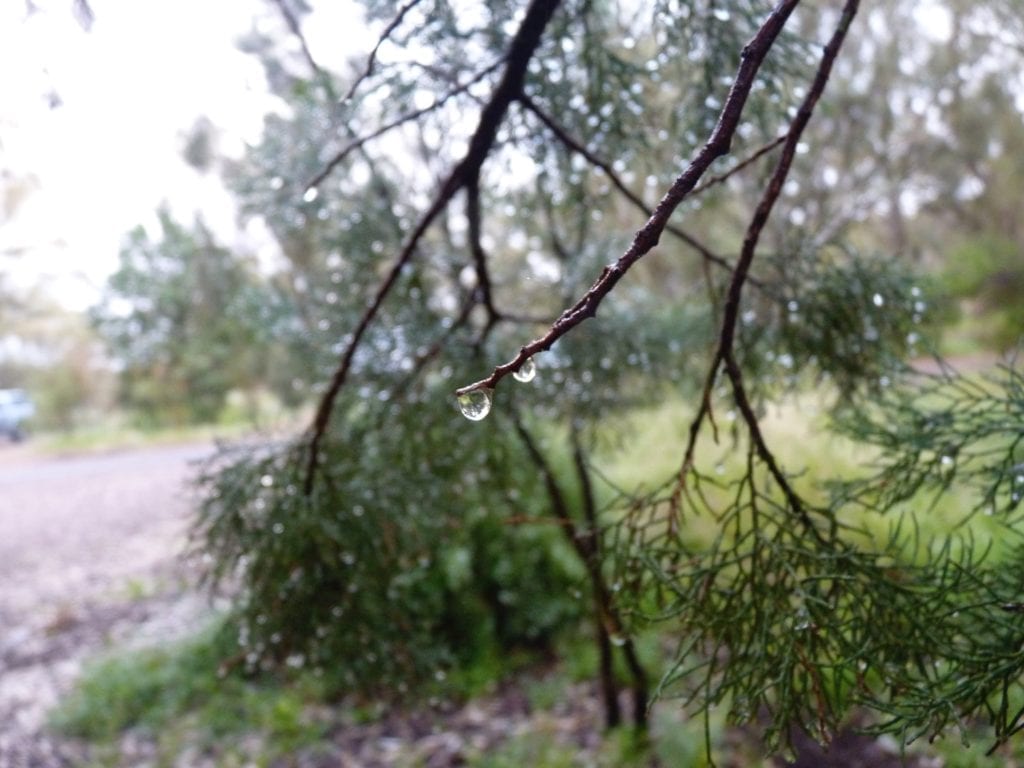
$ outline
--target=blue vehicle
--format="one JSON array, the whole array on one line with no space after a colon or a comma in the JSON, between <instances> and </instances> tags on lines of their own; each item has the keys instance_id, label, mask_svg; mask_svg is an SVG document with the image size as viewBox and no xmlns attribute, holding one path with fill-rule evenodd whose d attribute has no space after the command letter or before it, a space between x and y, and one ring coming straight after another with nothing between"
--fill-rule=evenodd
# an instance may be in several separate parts
<instances>
[{"instance_id":1,"label":"blue vehicle","mask_svg":"<svg viewBox=\"0 0 1024 768\"><path fill-rule=\"evenodd\" d=\"M16 442L21 440L25 437L24 423L35 414L35 406L26 392L20 389L0 389L0 436L5 436L10 440Z\"/></svg>"}]
</instances>

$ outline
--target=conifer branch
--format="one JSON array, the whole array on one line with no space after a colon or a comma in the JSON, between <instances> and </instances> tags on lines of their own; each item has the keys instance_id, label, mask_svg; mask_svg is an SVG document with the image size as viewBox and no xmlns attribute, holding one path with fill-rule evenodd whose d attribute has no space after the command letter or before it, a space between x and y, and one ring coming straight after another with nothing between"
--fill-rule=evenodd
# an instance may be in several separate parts
<instances>
[{"instance_id":1,"label":"conifer branch","mask_svg":"<svg viewBox=\"0 0 1024 768\"><path fill-rule=\"evenodd\" d=\"M513 359L494 368L489 376L457 390L455 394L459 395L479 389L494 389L501 380L518 369L533 355L549 349L559 339L588 318L593 317L602 302L631 267L657 245L672 214L693 189L703 174L716 159L728 153L741 116L758 71L799 0L781 0L742 51L740 65L716 125L706 143L660 201L645 225L635 233L633 242L614 264L606 266L586 294L560 316L545 334L524 345Z\"/></svg>"},{"instance_id":2,"label":"conifer branch","mask_svg":"<svg viewBox=\"0 0 1024 768\"><path fill-rule=\"evenodd\" d=\"M310 495L315 480L319 447L331 417L335 400L346 381L356 352L364 335L406 266L411 260L421 240L438 215L446 208L457 192L478 175L495 142L498 130L512 101L521 93L529 63L541 41L543 33L559 4L559 0L532 0L505 56L505 69L488 102L481 112L466 153L441 185L430 205L420 218L385 278L380 285L352 334L318 407L310 430L308 456L304 482L305 494Z\"/></svg>"},{"instance_id":3,"label":"conifer branch","mask_svg":"<svg viewBox=\"0 0 1024 768\"><path fill-rule=\"evenodd\" d=\"M677 483L682 486L693 463L695 448L702 421L710 411L711 393L719 368L723 362L733 388L733 393L760 456L778 482L794 511L805 517L804 505L789 484L763 439L755 414L749 403L743 386L741 371L734 358L733 350L743 288L747 280L761 234L777 201L790 170L797 146L829 79L833 64L859 5L859 0L847 0L842 15L830 40L823 50L822 58L810 89L794 117L786 134L780 157L747 229L740 255L727 291L718 345L708 372L697 414L691 424L688 441Z\"/></svg>"}]
</instances>

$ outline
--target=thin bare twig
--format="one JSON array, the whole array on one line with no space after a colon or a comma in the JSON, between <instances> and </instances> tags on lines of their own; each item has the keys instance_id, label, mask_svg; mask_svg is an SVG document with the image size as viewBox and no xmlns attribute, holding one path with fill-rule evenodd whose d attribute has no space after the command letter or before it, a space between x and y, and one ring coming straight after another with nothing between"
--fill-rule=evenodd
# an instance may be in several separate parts
<instances>
[{"instance_id":1,"label":"thin bare twig","mask_svg":"<svg viewBox=\"0 0 1024 768\"><path fill-rule=\"evenodd\" d=\"M319 403L310 431L309 446L304 488L307 495L312 491L316 473L319 447L328 425L337 396L346 381L353 359L365 333L401 274L406 264L410 261L426 231L455 195L468 181L478 176L481 167L490 152L510 104L521 92L528 65L540 43L543 32L559 4L559 0L532 0L508 50L505 70L490 99L482 111L465 155L442 184L431 204L421 217L356 327L327 388Z\"/></svg>"},{"instance_id":2,"label":"thin bare twig","mask_svg":"<svg viewBox=\"0 0 1024 768\"><path fill-rule=\"evenodd\" d=\"M383 31L379 37L375 45L368 56L364 69L352 84L341 100L342 104L353 97L355 93L363 82L372 75L379 49L390 37L393 32L400 26L406 14L422 1L420 0L409 0L405 5L401 7L396 15Z\"/></svg>"},{"instance_id":3,"label":"thin bare twig","mask_svg":"<svg viewBox=\"0 0 1024 768\"><path fill-rule=\"evenodd\" d=\"M407 123L439 109L450 100L484 79L501 65L504 59L499 59L475 75L438 98L428 106L402 115L366 134L353 139L333 156L316 175L306 185L307 189L315 188L320 184L354 151L362 147L369 142Z\"/></svg>"},{"instance_id":4,"label":"thin bare twig","mask_svg":"<svg viewBox=\"0 0 1024 768\"><path fill-rule=\"evenodd\" d=\"M614 186L621 192L623 196L646 215L650 217L653 211L644 202L642 198L627 186L611 165L599 157L574 138L558 123L525 94L519 100L525 108L534 114L555 136L563 144L571 151L578 154L606 174ZM675 225L667 224L665 230L681 240L702 256L705 260L731 272L733 265L724 258L716 254L691 235Z\"/></svg>"},{"instance_id":5,"label":"thin bare twig","mask_svg":"<svg viewBox=\"0 0 1024 768\"><path fill-rule=\"evenodd\" d=\"M766 154L772 151L786 140L788 133L784 133L767 143L726 171L709 179L696 187L690 195L695 196L718 184L723 183L736 174L740 172Z\"/></svg>"},{"instance_id":6,"label":"thin bare twig","mask_svg":"<svg viewBox=\"0 0 1024 768\"><path fill-rule=\"evenodd\" d=\"M619 724L621 714L616 698L616 687L612 673L612 635L622 639L622 651L634 682L632 687L634 698L634 724L641 729L646 727L648 691L647 677L632 640L623 634L623 622L614 604L612 594L601 568L600 547L600 535L597 526L597 515L584 456L576 433L573 437L574 451L574 464L579 475L588 530L582 530L578 522L573 516L568 502L549 463L517 414L512 414L512 423L531 460L543 479L552 507L552 511L561 524L560 528L584 566L590 582L594 611L596 637L601 658L600 668L608 727Z\"/></svg>"},{"instance_id":7,"label":"thin bare twig","mask_svg":"<svg viewBox=\"0 0 1024 768\"><path fill-rule=\"evenodd\" d=\"M444 348L449 339L468 322L471 312L477 303L472 293L466 296L458 315L453 321L429 348L426 352L418 356L409 372L404 378L392 391L392 398L400 397L420 375L429 363L437 357Z\"/></svg>"},{"instance_id":8,"label":"thin bare twig","mask_svg":"<svg viewBox=\"0 0 1024 768\"><path fill-rule=\"evenodd\" d=\"M610 597L605 587L601 569L603 539L599 526L597 507L589 466L581 444L579 432L574 425L571 431L571 439L573 450L573 460L580 486L584 516L588 528L585 534L589 538L592 562L587 568L593 572L591 577L595 584L595 594L599 591L607 601ZM636 727L642 729L646 727L649 696L649 685L646 674L635 648L632 638L620 636L623 654L633 682L631 688L633 696L633 720ZM609 601L604 605L597 605L598 610L611 616L613 626L621 627L621 620ZM600 638L602 654L604 650L603 643L609 641L608 630L601 626ZM611 648L609 643L608 654L610 662ZM604 672L602 655L602 677Z\"/></svg>"},{"instance_id":9,"label":"thin bare twig","mask_svg":"<svg viewBox=\"0 0 1024 768\"><path fill-rule=\"evenodd\" d=\"M692 190L711 163L728 152L755 77L761 65L799 0L781 0L742 52L741 62L717 123L708 140L658 204L646 224L635 233L632 244L613 265L605 267L587 293L561 315L544 335L524 345L513 359L494 368L488 377L456 390L456 395L483 388L493 389L503 378L517 370L532 356L548 349L560 338L587 319L594 316L600 304L631 267L657 245L671 215Z\"/></svg>"}]
</instances>

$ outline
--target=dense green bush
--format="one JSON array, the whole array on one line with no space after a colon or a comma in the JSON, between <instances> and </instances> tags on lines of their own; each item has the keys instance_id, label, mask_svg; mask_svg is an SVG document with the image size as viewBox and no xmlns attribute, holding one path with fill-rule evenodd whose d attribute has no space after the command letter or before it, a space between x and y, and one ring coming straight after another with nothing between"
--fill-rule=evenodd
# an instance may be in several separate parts
<instances>
[{"instance_id":1,"label":"dense green bush","mask_svg":"<svg viewBox=\"0 0 1024 768\"><path fill-rule=\"evenodd\" d=\"M308 497L302 491L306 455L301 444L225 451L208 469L202 481L205 500L196 534L214 564L210 577L241 589L237 607L239 648L250 666L285 664L326 668L352 690L380 693L399 690L498 648L546 647L556 632L579 620L581 570L556 526L536 523L548 517L541 488L533 481L521 448L514 444L493 446L486 426L475 435L463 434L463 420L446 400L419 404L415 425L379 427L375 419L396 417L396 411L371 407L349 419L344 432L323 445L315 489Z\"/></svg>"}]
</instances>

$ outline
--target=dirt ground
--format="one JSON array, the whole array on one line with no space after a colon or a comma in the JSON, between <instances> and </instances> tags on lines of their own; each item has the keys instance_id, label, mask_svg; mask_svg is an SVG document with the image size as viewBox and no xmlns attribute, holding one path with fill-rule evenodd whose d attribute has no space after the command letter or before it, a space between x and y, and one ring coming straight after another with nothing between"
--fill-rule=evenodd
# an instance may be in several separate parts
<instances>
[{"instance_id":1,"label":"dirt ground","mask_svg":"<svg viewBox=\"0 0 1024 768\"><path fill-rule=\"evenodd\" d=\"M69 764L72 747L55 742L44 731L46 712L68 691L84 661L115 644L131 644L180 636L196 627L207 612L205 602L187 587L188 575L178 557L184 542L189 507L187 479L191 462L211 453L208 446L192 445L62 458L38 456L30 447L0 445L0 767L5 768L47 768Z\"/></svg>"}]
</instances>

